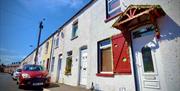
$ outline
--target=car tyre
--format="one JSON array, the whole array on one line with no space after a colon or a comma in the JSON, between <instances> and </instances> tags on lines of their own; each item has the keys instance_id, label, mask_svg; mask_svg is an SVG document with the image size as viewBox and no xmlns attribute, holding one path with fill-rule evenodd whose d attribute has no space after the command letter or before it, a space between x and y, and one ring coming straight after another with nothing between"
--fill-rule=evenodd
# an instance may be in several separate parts
<instances>
[{"instance_id":1,"label":"car tyre","mask_svg":"<svg viewBox=\"0 0 180 91\"><path fill-rule=\"evenodd\" d=\"M51 85L49 84L45 84L44 87L47 88Z\"/></svg>"},{"instance_id":2,"label":"car tyre","mask_svg":"<svg viewBox=\"0 0 180 91\"><path fill-rule=\"evenodd\" d=\"M20 89L21 89L25 88L21 85L18 85L19 90Z\"/></svg>"}]
</instances>

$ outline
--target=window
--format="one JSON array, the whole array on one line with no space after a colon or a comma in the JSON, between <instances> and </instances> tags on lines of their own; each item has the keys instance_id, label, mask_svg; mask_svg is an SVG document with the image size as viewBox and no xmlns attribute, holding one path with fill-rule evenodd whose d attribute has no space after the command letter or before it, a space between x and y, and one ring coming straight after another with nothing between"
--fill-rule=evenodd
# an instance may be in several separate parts
<instances>
[{"instance_id":1,"label":"window","mask_svg":"<svg viewBox=\"0 0 180 91\"><path fill-rule=\"evenodd\" d=\"M107 40L101 41L98 43L98 70L99 72L97 73L105 73L112 72L113 71L112 67L113 66L112 62L113 64L111 49L111 40L109 39L105 39Z\"/></svg>"},{"instance_id":2,"label":"window","mask_svg":"<svg viewBox=\"0 0 180 91\"><path fill-rule=\"evenodd\" d=\"M44 70L42 66L38 65L25 65L23 68L23 70L28 71L43 71Z\"/></svg>"},{"instance_id":3,"label":"window","mask_svg":"<svg viewBox=\"0 0 180 91\"><path fill-rule=\"evenodd\" d=\"M150 35L152 35L153 34L155 30L154 26L149 26L151 27L147 27L139 30L135 32L133 32L133 39L145 36Z\"/></svg>"},{"instance_id":4,"label":"window","mask_svg":"<svg viewBox=\"0 0 180 91\"><path fill-rule=\"evenodd\" d=\"M50 61L48 57L46 64L46 70L49 71Z\"/></svg>"},{"instance_id":5,"label":"window","mask_svg":"<svg viewBox=\"0 0 180 91\"><path fill-rule=\"evenodd\" d=\"M70 52L67 52L66 64L65 71L65 75L71 75L72 62L72 51L68 51Z\"/></svg>"},{"instance_id":6,"label":"window","mask_svg":"<svg viewBox=\"0 0 180 91\"><path fill-rule=\"evenodd\" d=\"M144 72L154 72L153 59L152 61L151 49L148 47L143 47L141 51L142 52L142 56L143 62Z\"/></svg>"},{"instance_id":7,"label":"window","mask_svg":"<svg viewBox=\"0 0 180 91\"><path fill-rule=\"evenodd\" d=\"M49 42L46 43L46 48L45 52L47 55L48 52Z\"/></svg>"},{"instance_id":8,"label":"window","mask_svg":"<svg viewBox=\"0 0 180 91\"><path fill-rule=\"evenodd\" d=\"M59 37L58 37L54 40L55 47L56 49L59 45Z\"/></svg>"},{"instance_id":9,"label":"window","mask_svg":"<svg viewBox=\"0 0 180 91\"><path fill-rule=\"evenodd\" d=\"M78 25L78 21L76 21L73 23L72 30L72 39L78 38L77 37Z\"/></svg>"},{"instance_id":10,"label":"window","mask_svg":"<svg viewBox=\"0 0 180 91\"><path fill-rule=\"evenodd\" d=\"M52 73L54 69L54 65L55 57L53 57L51 63L51 71Z\"/></svg>"},{"instance_id":11,"label":"window","mask_svg":"<svg viewBox=\"0 0 180 91\"><path fill-rule=\"evenodd\" d=\"M56 40L56 45L58 48L59 44L59 36Z\"/></svg>"},{"instance_id":12,"label":"window","mask_svg":"<svg viewBox=\"0 0 180 91\"><path fill-rule=\"evenodd\" d=\"M109 18L111 18L115 16L121 12L122 12L121 9L120 4L120 0L106 0L106 16L107 20Z\"/></svg>"}]
</instances>

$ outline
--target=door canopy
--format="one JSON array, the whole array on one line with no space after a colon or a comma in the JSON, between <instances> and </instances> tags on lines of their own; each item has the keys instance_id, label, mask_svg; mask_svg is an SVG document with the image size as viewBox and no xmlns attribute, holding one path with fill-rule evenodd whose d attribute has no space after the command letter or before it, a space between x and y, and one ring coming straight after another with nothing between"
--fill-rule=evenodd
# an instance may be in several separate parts
<instances>
[{"instance_id":1,"label":"door canopy","mask_svg":"<svg viewBox=\"0 0 180 91\"><path fill-rule=\"evenodd\" d=\"M156 20L157 18L165 15L165 13L160 6L161 5L130 5L124 12L120 14L118 19L113 25L113 27L122 31L122 33L124 33L130 31L143 25L150 24L154 24L157 29L158 32L157 23L156 25Z\"/></svg>"}]
</instances>

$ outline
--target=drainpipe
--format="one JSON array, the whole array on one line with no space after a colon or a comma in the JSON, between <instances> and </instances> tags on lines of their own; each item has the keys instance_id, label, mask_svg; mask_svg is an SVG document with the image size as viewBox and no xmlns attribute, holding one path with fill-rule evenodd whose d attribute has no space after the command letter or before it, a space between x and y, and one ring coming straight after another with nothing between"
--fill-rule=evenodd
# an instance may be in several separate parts
<instances>
[{"instance_id":1,"label":"drainpipe","mask_svg":"<svg viewBox=\"0 0 180 91\"><path fill-rule=\"evenodd\" d=\"M94 91L94 86L93 82L92 82L90 90L93 91Z\"/></svg>"},{"instance_id":2,"label":"drainpipe","mask_svg":"<svg viewBox=\"0 0 180 91\"><path fill-rule=\"evenodd\" d=\"M135 91L139 91L138 88L138 83L137 74L136 70L137 70L135 61L134 60L135 57L133 53L133 49L132 40L132 36L130 36L130 41L131 51L132 57L133 67L134 79L135 83L134 81L135 85Z\"/></svg>"}]
</instances>

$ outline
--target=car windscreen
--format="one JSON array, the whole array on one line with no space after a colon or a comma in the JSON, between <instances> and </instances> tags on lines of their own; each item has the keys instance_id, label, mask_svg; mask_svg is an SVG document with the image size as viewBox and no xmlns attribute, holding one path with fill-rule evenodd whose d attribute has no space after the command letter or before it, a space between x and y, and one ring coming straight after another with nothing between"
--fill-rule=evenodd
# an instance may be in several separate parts
<instances>
[{"instance_id":1,"label":"car windscreen","mask_svg":"<svg viewBox=\"0 0 180 91\"><path fill-rule=\"evenodd\" d=\"M17 72L21 72L21 69L17 69Z\"/></svg>"},{"instance_id":2,"label":"car windscreen","mask_svg":"<svg viewBox=\"0 0 180 91\"><path fill-rule=\"evenodd\" d=\"M39 65L27 65L23 67L23 70L26 71L43 71L43 67Z\"/></svg>"}]
</instances>

